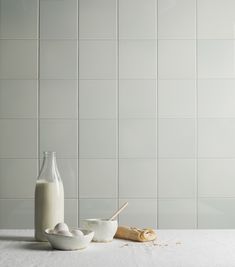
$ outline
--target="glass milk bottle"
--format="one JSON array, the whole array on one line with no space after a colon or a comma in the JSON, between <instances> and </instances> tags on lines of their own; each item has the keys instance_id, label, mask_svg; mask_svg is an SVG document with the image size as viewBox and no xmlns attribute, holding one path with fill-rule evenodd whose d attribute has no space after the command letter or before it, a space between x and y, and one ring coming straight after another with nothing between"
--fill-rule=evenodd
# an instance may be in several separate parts
<instances>
[{"instance_id":1,"label":"glass milk bottle","mask_svg":"<svg viewBox=\"0 0 235 267\"><path fill-rule=\"evenodd\" d=\"M56 160L56 156L55 152L44 152L44 157L43 162L38 179L37 179L35 191L35 239L38 241L47 241L44 235L44 230L48 228L54 228L56 224L60 222L64 222L64 192L63 185L57 166Z\"/></svg>"}]
</instances>

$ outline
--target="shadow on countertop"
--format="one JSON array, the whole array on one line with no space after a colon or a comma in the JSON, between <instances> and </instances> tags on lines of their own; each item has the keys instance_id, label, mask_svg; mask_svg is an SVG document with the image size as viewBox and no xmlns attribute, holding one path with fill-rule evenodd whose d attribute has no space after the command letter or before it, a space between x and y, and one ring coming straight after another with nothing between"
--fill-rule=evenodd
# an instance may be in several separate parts
<instances>
[{"instance_id":1,"label":"shadow on countertop","mask_svg":"<svg viewBox=\"0 0 235 267\"><path fill-rule=\"evenodd\" d=\"M18 241L27 242L36 242L34 238L35 237L25 236L20 236L6 235L2 235L4 236L0 236L0 241L15 241L20 242Z\"/></svg>"},{"instance_id":2,"label":"shadow on countertop","mask_svg":"<svg viewBox=\"0 0 235 267\"><path fill-rule=\"evenodd\" d=\"M37 242L34 237L26 236L19 236L7 235L4 235L0 236L0 242L3 241L21 242L23 243L16 243L18 248L20 248L30 250L40 250L38 251L47 250L47 251L52 250L52 249L49 243L47 242Z\"/></svg>"},{"instance_id":3,"label":"shadow on countertop","mask_svg":"<svg viewBox=\"0 0 235 267\"><path fill-rule=\"evenodd\" d=\"M34 243L29 243L23 244L23 248L28 250L32 250L47 251L53 250L49 243L47 242L32 242Z\"/></svg>"}]
</instances>

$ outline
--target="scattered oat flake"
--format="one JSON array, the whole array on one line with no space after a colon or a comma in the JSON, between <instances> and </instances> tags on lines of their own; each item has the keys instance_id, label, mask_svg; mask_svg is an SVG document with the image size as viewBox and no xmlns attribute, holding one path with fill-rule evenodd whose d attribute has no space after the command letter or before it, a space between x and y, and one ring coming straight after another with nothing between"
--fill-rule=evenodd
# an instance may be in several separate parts
<instances>
[{"instance_id":1,"label":"scattered oat flake","mask_svg":"<svg viewBox=\"0 0 235 267\"><path fill-rule=\"evenodd\" d=\"M128 245L130 244L126 243L122 245L121 248L123 247L130 246Z\"/></svg>"}]
</instances>

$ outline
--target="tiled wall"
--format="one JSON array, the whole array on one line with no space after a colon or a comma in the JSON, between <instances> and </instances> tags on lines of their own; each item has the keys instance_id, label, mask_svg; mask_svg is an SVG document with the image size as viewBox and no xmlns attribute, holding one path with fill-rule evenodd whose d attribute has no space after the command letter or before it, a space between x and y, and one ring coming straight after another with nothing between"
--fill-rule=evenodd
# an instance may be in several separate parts
<instances>
[{"instance_id":1,"label":"tiled wall","mask_svg":"<svg viewBox=\"0 0 235 267\"><path fill-rule=\"evenodd\" d=\"M174 228L235 228L235 218L233 210L235 202L235 89L234 44L235 2L228 0L24 0L0 0L0 228L33 228L33 201L35 181L42 161L42 151L47 150L57 151L59 168L64 182L66 202L66 221L75 227L83 217L108 217L119 205L128 200L130 205L119 218L120 223L143 227Z\"/></svg>"}]
</instances>

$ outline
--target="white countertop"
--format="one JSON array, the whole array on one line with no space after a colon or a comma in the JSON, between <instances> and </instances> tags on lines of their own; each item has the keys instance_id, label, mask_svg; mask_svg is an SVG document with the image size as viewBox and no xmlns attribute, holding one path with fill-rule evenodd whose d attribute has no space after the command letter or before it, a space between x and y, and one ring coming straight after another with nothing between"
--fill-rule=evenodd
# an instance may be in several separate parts
<instances>
[{"instance_id":1,"label":"white countertop","mask_svg":"<svg viewBox=\"0 0 235 267\"><path fill-rule=\"evenodd\" d=\"M72 266L81 267L129 267L134 266L143 267L147 266L168 267L235 267L235 230L158 230L158 239L153 243L136 243L123 240L115 240L110 243L91 243L87 249L78 251L64 251L52 250L48 243L38 243L33 240L33 230L0 230L0 267L34 267L38 266L43 267L47 266L54 267L74 267Z\"/></svg>"}]
</instances>

